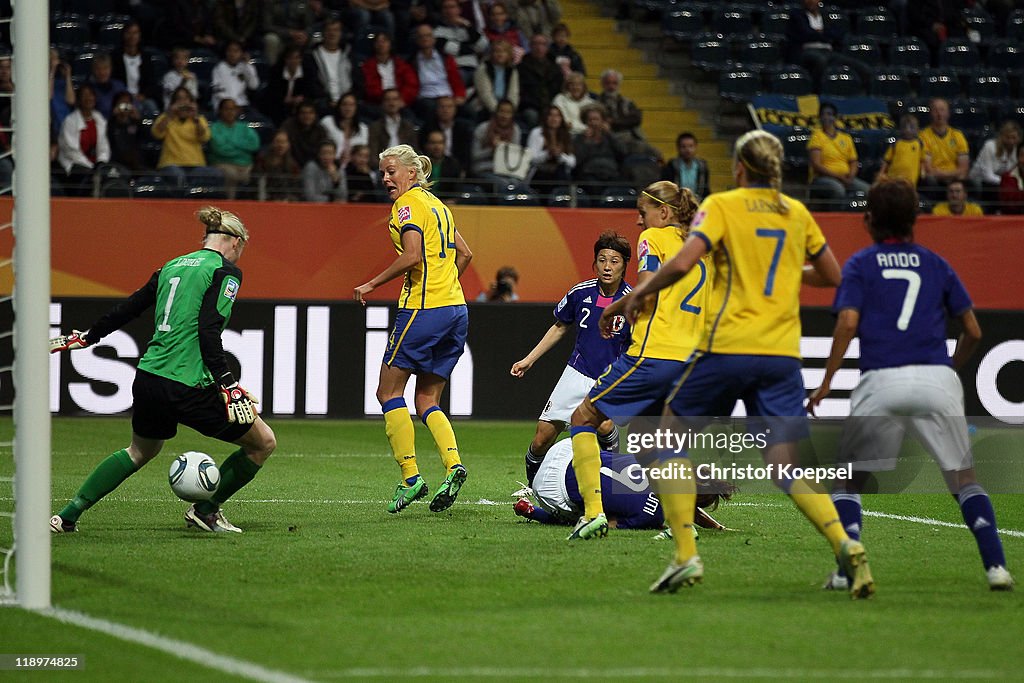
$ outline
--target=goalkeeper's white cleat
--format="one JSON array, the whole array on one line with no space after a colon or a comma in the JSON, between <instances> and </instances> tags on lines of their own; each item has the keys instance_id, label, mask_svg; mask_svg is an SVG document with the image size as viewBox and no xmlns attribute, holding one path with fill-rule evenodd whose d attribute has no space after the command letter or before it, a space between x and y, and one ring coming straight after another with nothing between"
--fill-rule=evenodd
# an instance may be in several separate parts
<instances>
[{"instance_id":1,"label":"goalkeeper's white cleat","mask_svg":"<svg viewBox=\"0 0 1024 683\"><path fill-rule=\"evenodd\" d=\"M53 515L50 520L50 528L52 533L72 533L78 531L77 522L65 522L60 515Z\"/></svg>"},{"instance_id":2,"label":"goalkeeper's white cleat","mask_svg":"<svg viewBox=\"0 0 1024 683\"><path fill-rule=\"evenodd\" d=\"M992 591L1012 591L1015 583L1012 576L1004 566L993 566L986 571L986 575L989 586Z\"/></svg>"},{"instance_id":3,"label":"goalkeeper's white cleat","mask_svg":"<svg viewBox=\"0 0 1024 683\"><path fill-rule=\"evenodd\" d=\"M219 510L213 513L205 514L200 513L195 509L195 505L191 505L185 513L184 517L189 526L192 526L204 531L218 533L228 532L237 533L242 533L242 530L227 520L223 513Z\"/></svg>"},{"instance_id":4,"label":"goalkeeper's white cleat","mask_svg":"<svg viewBox=\"0 0 1024 683\"><path fill-rule=\"evenodd\" d=\"M699 556L695 555L682 564L673 560L662 574L650 587L650 593L675 593L681 587L690 587L702 582L704 570L703 564Z\"/></svg>"}]
</instances>

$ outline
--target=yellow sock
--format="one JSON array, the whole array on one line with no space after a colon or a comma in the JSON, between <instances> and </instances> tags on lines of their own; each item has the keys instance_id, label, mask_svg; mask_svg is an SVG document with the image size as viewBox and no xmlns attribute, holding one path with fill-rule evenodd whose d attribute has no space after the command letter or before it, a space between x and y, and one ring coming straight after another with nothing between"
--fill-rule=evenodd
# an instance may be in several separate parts
<instances>
[{"instance_id":1,"label":"yellow sock","mask_svg":"<svg viewBox=\"0 0 1024 683\"><path fill-rule=\"evenodd\" d=\"M675 472L679 472L679 477L668 480L656 480L656 489L666 518L672 531L676 547L676 561L681 564L697 554L696 540L693 533L693 527L696 504L696 484L689 458L673 458L659 463L660 467L671 466Z\"/></svg>"},{"instance_id":2,"label":"yellow sock","mask_svg":"<svg viewBox=\"0 0 1024 683\"><path fill-rule=\"evenodd\" d=\"M384 406L385 431L391 447L394 458L401 468L403 480L419 474L415 453L415 428L403 398L397 398L387 401Z\"/></svg>"},{"instance_id":3,"label":"yellow sock","mask_svg":"<svg viewBox=\"0 0 1024 683\"><path fill-rule=\"evenodd\" d=\"M427 410L426 414L422 417L423 423L427 426L431 433L446 471L450 471L455 466L461 464L457 442L451 423L445 413L435 406Z\"/></svg>"},{"instance_id":4,"label":"yellow sock","mask_svg":"<svg viewBox=\"0 0 1024 683\"><path fill-rule=\"evenodd\" d=\"M584 500L585 509L584 514L588 519L593 519L599 514L603 514L603 505L601 495L600 468L600 451L596 431L591 427L572 427L570 432L572 436L573 458L572 463L576 476L579 490Z\"/></svg>"},{"instance_id":5,"label":"yellow sock","mask_svg":"<svg viewBox=\"0 0 1024 683\"><path fill-rule=\"evenodd\" d=\"M806 517L831 544L834 552L838 554L842 541L848 538L830 496L805 479L799 479L792 482L789 492L791 499Z\"/></svg>"}]
</instances>

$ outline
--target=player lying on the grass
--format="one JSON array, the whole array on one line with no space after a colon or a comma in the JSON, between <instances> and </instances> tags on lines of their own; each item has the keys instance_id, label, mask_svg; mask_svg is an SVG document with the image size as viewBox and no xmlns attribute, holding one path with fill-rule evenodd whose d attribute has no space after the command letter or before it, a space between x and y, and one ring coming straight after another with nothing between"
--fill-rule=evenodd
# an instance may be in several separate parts
<instances>
[{"instance_id":1,"label":"player lying on the grass","mask_svg":"<svg viewBox=\"0 0 1024 683\"><path fill-rule=\"evenodd\" d=\"M799 464L798 442L809 435L804 404L805 394L801 372L799 298L801 284L824 287L838 285L841 271L816 221L802 203L781 193L783 146L778 139L765 131L753 130L736 141L732 172L739 189L710 195L699 208L684 246L653 275L604 311L601 322L603 330L617 313L631 320L642 314L644 297L690 278L709 253L714 255L715 267L708 305L710 326L691 362L668 400L668 413L701 424L701 417L730 415L740 399L767 443L763 451L764 462L775 466ZM705 570L689 527L693 524L696 495L691 465L686 454L661 456L683 476L658 491L676 542L676 555L651 587L651 592L673 592L701 581ZM832 550L851 575L850 595L854 598L871 596L875 588L862 543L849 537L829 496L813 480L776 477L774 481L827 540Z\"/></svg>"},{"instance_id":2,"label":"player lying on the grass","mask_svg":"<svg viewBox=\"0 0 1024 683\"><path fill-rule=\"evenodd\" d=\"M431 433L447 474L430 503L430 511L439 512L451 507L467 477L451 422L438 405L445 385L464 350L468 329L468 313L459 279L473 256L456 227L451 210L430 192L431 161L427 156L419 155L408 144L389 147L379 154L382 183L393 201L388 228L398 257L378 275L354 289L354 298L365 305L364 296L398 276L404 277L397 315L382 362L376 396L382 407L387 437L402 477L386 510L395 514L428 493L427 483L420 474L415 455L415 429L403 396L410 377L416 375L415 410Z\"/></svg>"},{"instance_id":3,"label":"player lying on the grass","mask_svg":"<svg viewBox=\"0 0 1024 683\"><path fill-rule=\"evenodd\" d=\"M144 355L139 361L133 387L132 437L130 445L105 458L84 481L73 500L49 521L53 532L75 532L80 515L109 493L159 453L165 441L175 435L180 423L208 436L241 446L220 465L221 481L211 500L193 504L185 513L187 524L209 532L242 532L225 518L219 508L236 492L253 479L277 445L273 431L256 413L256 400L238 384L228 366L221 339L242 282L242 273L236 264L250 238L247 229L235 214L206 206L197 213L206 230L200 250L171 259L123 303L116 306L85 331L50 339L50 353L90 346L155 306L155 330Z\"/></svg>"},{"instance_id":4,"label":"player lying on the grass","mask_svg":"<svg viewBox=\"0 0 1024 683\"><path fill-rule=\"evenodd\" d=\"M513 508L516 515L547 524L572 525L582 512L583 501L572 464L572 440L563 439L552 446L536 473L532 489L524 489ZM659 501L646 477L637 475L638 461L633 455L601 451L602 500L609 527L624 529L663 529L664 517ZM704 508L714 510L721 499L728 500L736 488L722 482L707 483L707 492L700 495L695 523L703 528L724 529Z\"/></svg>"},{"instance_id":5,"label":"player lying on the grass","mask_svg":"<svg viewBox=\"0 0 1024 683\"><path fill-rule=\"evenodd\" d=\"M554 309L555 322L527 356L513 364L510 374L521 379L535 362L561 340L572 325L577 328L575 344L566 366L538 419L535 436L525 455L527 480L531 485L537 469L560 433L565 429L573 411L584 399L599 375L624 351L630 340L629 327L621 316L613 327L611 336L605 339L596 324L604 307L631 290L623 277L631 256L630 242L610 229L602 233L594 245L594 267L597 278L578 283L571 288ZM618 431L614 422L607 420L598 427L598 440L601 448L610 451L618 451Z\"/></svg>"},{"instance_id":6,"label":"player lying on the grass","mask_svg":"<svg viewBox=\"0 0 1024 683\"><path fill-rule=\"evenodd\" d=\"M960 506L965 523L975 536L991 590L1010 590L1014 582L1006 567L991 500L976 478L964 409L962 384L956 372L967 361L982 336L966 287L944 259L914 242L913 228L919 203L916 191L905 179L880 180L868 193L865 224L875 244L854 254L846 264L834 304L838 317L823 381L807 402L811 413L829 393L831 382L854 336L859 337L861 380L852 395L851 419L844 425L839 462L853 463L854 481L838 481L831 494L844 525L852 538L859 538L862 526L861 491L872 472L894 470L905 431L915 434L941 468L946 484ZM946 348L946 315L958 318L963 328L951 359ZM825 588L845 588L849 580L841 569L828 578Z\"/></svg>"},{"instance_id":7,"label":"player lying on the grass","mask_svg":"<svg viewBox=\"0 0 1024 683\"><path fill-rule=\"evenodd\" d=\"M597 428L609 418L622 425L639 416L660 414L666 397L686 367L685 363L703 335L708 287L707 270L712 266L709 258L687 277L643 301L640 313L632 324L630 345L597 380L594 386L572 414L570 420L574 455L573 464L584 501L584 511L567 540L601 538L607 534L608 526L602 503L600 472L600 448L597 437ZM637 202L637 223L642 229L638 243L638 284L652 278L663 263L680 249L697 208L695 196L688 190L668 181L659 181L644 188ZM611 334L616 325L614 316L607 313L610 307L619 305L620 299L606 307L601 319L607 320L606 333Z\"/></svg>"}]
</instances>

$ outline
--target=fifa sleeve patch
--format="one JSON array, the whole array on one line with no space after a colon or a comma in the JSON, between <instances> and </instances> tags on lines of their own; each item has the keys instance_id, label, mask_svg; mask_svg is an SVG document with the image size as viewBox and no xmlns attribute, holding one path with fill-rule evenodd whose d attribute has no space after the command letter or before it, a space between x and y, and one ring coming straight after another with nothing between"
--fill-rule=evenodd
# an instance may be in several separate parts
<instances>
[{"instance_id":1,"label":"fifa sleeve patch","mask_svg":"<svg viewBox=\"0 0 1024 683\"><path fill-rule=\"evenodd\" d=\"M240 285L239 281L233 278L226 278L223 291L223 296L231 301L235 301L238 291Z\"/></svg>"},{"instance_id":2,"label":"fifa sleeve patch","mask_svg":"<svg viewBox=\"0 0 1024 683\"><path fill-rule=\"evenodd\" d=\"M556 308L556 312L561 312L565 307L568 303L568 294L561 299Z\"/></svg>"},{"instance_id":3,"label":"fifa sleeve patch","mask_svg":"<svg viewBox=\"0 0 1024 683\"><path fill-rule=\"evenodd\" d=\"M707 210L699 210L692 220L690 226L692 230L699 228L703 222L707 215Z\"/></svg>"},{"instance_id":4,"label":"fifa sleeve patch","mask_svg":"<svg viewBox=\"0 0 1024 683\"><path fill-rule=\"evenodd\" d=\"M405 223L411 219L411 206L404 206L399 208L397 214L400 223Z\"/></svg>"},{"instance_id":5,"label":"fifa sleeve patch","mask_svg":"<svg viewBox=\"0 0 1024 683\"><path fill-rule=\"evenodd\" d=\"M640 242L638 246L638 254L637 252L638 261L642 261L649 253L650 249L648 241L645 239Z\"/></svg>"}]
</instances>

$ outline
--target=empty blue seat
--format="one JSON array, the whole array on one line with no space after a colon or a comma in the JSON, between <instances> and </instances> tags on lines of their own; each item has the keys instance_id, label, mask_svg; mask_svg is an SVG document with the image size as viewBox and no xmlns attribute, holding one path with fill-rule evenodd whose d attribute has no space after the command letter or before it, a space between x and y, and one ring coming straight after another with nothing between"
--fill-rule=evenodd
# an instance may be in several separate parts
<instances>
[{"instance_id":1,"label":"empty blue seat","mask_svg":"<svg viewBox=\"0 0 1024 683\"><path fill-rule=\"evenodd\" d=\"M747 102L756 96L762 94L763 90L760 74L747 70L732 70L722 72L719 77L719 95L723 98L735 102Z\"/></svg>"},{"instance_id":2,"label":"empty blue seat","mask_svg":"<svg viewBox=\"0 0 1024 683\"><path fill-rule=\"evenodd\" d=\"M679 9L665 14L662 21L662 34L680 42L689 43L703 32L704 20L700 13L691 9Z\"/></svg>"},{"instance_id":3,"label":"empty blue seat","mask_svg":"<svg viewBox=\"0 0 1024 683\"><path fill-rule=\"evenodd\" d=\"M932 97L955 98L960 95L961 87L958 75L953 70L939 69L929 69L922 73L918 93L920 97L930 98Z\"/></svg>"},{"instance_id":4,"label":"empty blue seat","mask_svg":"<svg viewBox=\"0 0 1024 683\"><path fill-rule=\"evenodd\" d=\"M822 97L846 97L863 95L864 89L858 73L845 65L832 66L827 69L822 77L821 92Z\"/></svg>"},{"instance_id":5,"label":"empty blue seat","mask_svg":"<svg viewBox=\"0 0 1024 683\"><path fill-rule=\"evenodd\" d=\"M960 73L965 73L975 68L980 60L978 49L971 41L965 38L949 38L940 45L938 56L938 66L953 69Z\"/></svg>"},{"instance_id":6,"label":"empty blue seat","mask_svg":"<svg viewBox=\"0 0 1024 683\"><path fill-rule=\"evenodd\" d=\"M697 37L691 46L691 63L700 70L711 72L718 72L727 68L731 62L731 54L729 46L722 35L715 33L704 33Z\"/></svg>"},{"instance_id":7,"label":"empty blue seat","mask_svg":"<svg viewBox=\"0 0 1024 683\"><path fill-rule=\"evenodd\" d=\"M794 65L787 65L770 73L768 80L770 93L795 97L812 94L814 86L813 81L808 71L802 67Z\"/></svg>"}]
</instances>

